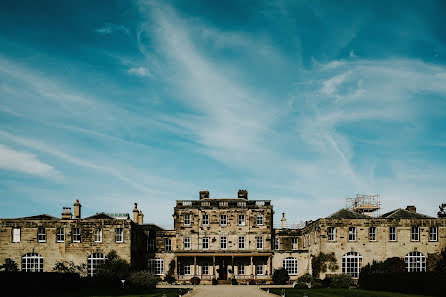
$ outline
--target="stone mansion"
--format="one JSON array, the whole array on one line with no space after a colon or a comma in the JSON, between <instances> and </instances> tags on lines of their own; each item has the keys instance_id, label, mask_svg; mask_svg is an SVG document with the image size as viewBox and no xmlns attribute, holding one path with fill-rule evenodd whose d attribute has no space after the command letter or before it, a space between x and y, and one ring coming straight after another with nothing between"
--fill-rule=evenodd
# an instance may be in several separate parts
<instances>
[{"instance_id":1,"label":"stone mansion","mask_svg":"<svg viewBox=\"0 0 446 297\"><path fill-rule=\"evenodd\" d=\"M132 218L126 213L101 213L85 218L81 218L81 205L78 200L74 204L74 215L69 208L65 207L60 218L45 214L22 218L0 219L0 265L8 258L14 260L22 271L52 271L57 262L71 262L83 268L83 275L94 276L96 265L105 259L107 253L113 250L121 257L133 265L147 269L163 278L171 268L178 282L186 281L195 276L200 277L205 284L214 278L222 281L234 278L244 283L251 279L271 281L273 270L284 266L293 280L304 274L312 272L312 258L322 253L334 253L339 269L335 271L328 271L327 274L344 273L357 277L362 266L375 260L381 261L391 257L405 258L407 271L426 271L426 259L432 254L437 254L446 247L446 220L417 213L414 206L396 210L374 217L362 208L342 209L327 217L308 222L298 228L287 228L285 215L283 214L280 228L273 228L273 206L270 200L249 200L247 190L239 190L236 198L210 198L209 191L200 191L198 200L177 200L174 209L174 230L165 230L153 224L144 224L143 215L135 203Z\"/></svg>"}]
</instances>

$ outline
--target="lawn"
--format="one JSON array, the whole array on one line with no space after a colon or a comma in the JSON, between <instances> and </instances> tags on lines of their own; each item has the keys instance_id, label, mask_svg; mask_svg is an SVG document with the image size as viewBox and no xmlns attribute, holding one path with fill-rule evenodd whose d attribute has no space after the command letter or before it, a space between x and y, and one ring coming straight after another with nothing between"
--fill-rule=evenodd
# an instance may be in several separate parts
<instances>
[{"instance_id":1,"label":"lawn","mask_svg":"<svg viewBox=\"0 0 446 297\"><path fill-rule=\"evenodd\" d=\"M180 295L184 296L188 291L188 289L174 289L167 288L163 289L155 289L144 293L132 294L127 294L111 295L114 297L165 297L177 297ZM103 296L105 295L98 296L94 295L96 296L87 296L90 297L112 297L110 296Z\"/></svg>"},{"instance_id":2,"label":"lawn","mask_svg":"<svg viewBox=\"0 0 446 297\"><path fill-rule=\"evenodd\" d=\"M421 295L410 295L403 293L395 293L378 291L374 291L355 289L285 289L285 297L301 297L305 296L312 297L428 297ZM270 289L270 293L281 295L282 289L274 288Z\"/></svg>"}]
</instances>

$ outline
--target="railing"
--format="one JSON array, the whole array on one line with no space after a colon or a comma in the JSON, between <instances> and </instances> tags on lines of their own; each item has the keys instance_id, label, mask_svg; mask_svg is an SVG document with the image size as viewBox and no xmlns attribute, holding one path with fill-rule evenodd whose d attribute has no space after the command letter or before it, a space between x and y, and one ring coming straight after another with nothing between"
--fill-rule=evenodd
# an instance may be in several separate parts
<instances>
[{"instance_id":1,"label":"railing","mask_svg":"<svg viewBox=\"0 0 446 297\"><path fill-rule=\"evenodd\" d=\"M235 275L234 278L237 279L253 279L264 280L271 279L272 276L270 275Z\"/></svg>"}]
</instances>

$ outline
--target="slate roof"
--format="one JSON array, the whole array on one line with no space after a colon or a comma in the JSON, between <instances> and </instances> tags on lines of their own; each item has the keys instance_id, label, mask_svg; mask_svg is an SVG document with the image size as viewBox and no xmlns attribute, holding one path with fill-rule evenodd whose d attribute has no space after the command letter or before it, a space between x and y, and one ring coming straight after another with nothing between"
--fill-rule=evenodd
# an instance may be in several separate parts
<instances>
[{"instance_id":1,"label":"slate roof","mask_svg":"<svg viewBox=\"0 0 446 297\"><path fill-rule=\"evenodd\" d=\"M17 219L30 220L59 220L61 219L47 214L42 214L33 216L19 218Z\"/></svg>"},{"instance_id":2,"label":"slate roof","mask_svg":"<svg viewBox=\"0 0 446 297\"><path fill-rule=\"evenodd\" d=\"M354 212L344 208L334 213L327 217L327 219L369 219L372 218L366 215Z\"/></svg>"},{"instance_id":3,"label":"slate roof","mask_svg":"<svg viewBox=\"0 0 446 297\"><path fill-rule=\"evenodd\" d=\"M405 219L431 219L435 217L433 217L418 213L414 213L409 211L408 210L400 208L384 214L379 217L380 218L386 218Z\"/></svg>"},{"instance_id":4,"label":"slate roof","mask_svg":"<svg viewBox=\"0 0 446 297\"><path fill-rule=\"evenodd\" d=\"M115 218L105 213L101 212L102 213L98 213L94 215L84 218L83 220L96 219L115 219Z\"/></svg>"}]
</instances>

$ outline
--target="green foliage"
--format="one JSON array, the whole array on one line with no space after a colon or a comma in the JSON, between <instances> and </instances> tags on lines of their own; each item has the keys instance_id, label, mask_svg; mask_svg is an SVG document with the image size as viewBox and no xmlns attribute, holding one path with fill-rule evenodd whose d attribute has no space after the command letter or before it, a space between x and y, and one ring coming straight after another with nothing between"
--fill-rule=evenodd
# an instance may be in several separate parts
<instances>
[{"instance_id":1,"label":"green foliage","mask_svg":"<svg viewBox=\"0 0 446 297\"><path fill-rule=\"evenodd\" d=\"M444 203L439 206L440 211L437 214L438 218L446 218L446 204Z\"/></svg>"},{"instance_id":2,"label":"green foliage","mask_svg":"<svg viewBox=\"0 0 446 297\"><path fill-rule=\"evenodd\" d=\"M337 275L333 275L327 276L324 280L324 286L332 288L349 288L355 286L356 284L355 280L353 279L351 275L347 274L335 274Z\"/></svg>"},{"instance_id":3,"label":"green foliage","mask_svg":"<svg viewBox=\"0 0 446 297\"><path fill-rule=\"evenodd\" d=\"M66 261L62 261L60 262L56 262L56 263L53 269L54 272L63 273L79 273L84 270L84 265L78 266L80 265L75 265L74 262L70 261L71 262Z\"/></svg>"},{"instance_id":4,"label":"green foliage","mask_svg":"<svg viewBox=\"0 0 446 297\"><path fill-rule=\"evenodd\" d=\"M190 279L190 283L193 285L199 285L201 280L199 277L195 276Z\"/></svg>"},{"instance_id":5,"label":"green foliage","mask_svg":"<svg viewBox=\"0 0 446 297\"><path fill-rule=\"evenodd\" d=\"M337 264L337 260L335 255L333 251L332 253L324 254L326 253L321 253L318 255L313 256L312 260L311 258L312 264L313 275L315 278L319 278L321 272L324 273L328 271L328 269L331 271L335 271L339 269L339 267Z\"/></svg>"},{"instance_id":6,"label":"green foliage","mask_svg":"<svg viewBox=\"0 0 446 297\"><path fill-rule=\"evenodd\" d=\"M167 283L171 284L175 283L176 280L174 276L175 266L175 262L173 259L169 264L169 268L167 273L164 279Z\"/></svg>"},{"instance_id":7,"label":"green foliage","mask_svg":"<svg viewBox=\"0 0 446 297\"><path fill-rule=\"evenodd\" d=\"M298 282L294 284L293 288L296 289L308 289L308 285L306 283L302 282Z\"/></svg>"},{"instance_id":8,"label":"green foliage","mask_svg":"<svg viewBox=\"0 0 446 297\"><path fill-rule=\"evenodd\" d=\"M393 257L380 262L376 261L372 261L374 263L365 265L361 270L360 275L360 277L371 273L376 273L405 272L405 263L403 259L398 257Z\"/></svg>"},{"instance_id":9,"label":"green foliage","mask_svg":"<svg viewBox=\"0 0 446 297\"><path fill-rule=\"evenodd\" d=\"M147 271L140 271L132 273L128 279L130 283L130 286L135 289L153 289L155 288L158 281L158 278L152 274Z\"/></svg>"},{"instance_id":10,"label":"green foliage","mask_svg":"<svg viewBox=\"0 0 446 297\"><path fill-rule=\"evenodd\" d=\"M285 284L289 281L290 277L289 277L288 273L285 268L280 268L274 270L272 278L274 284Z\"/></svg>"},{"instance_id":11,"label":"green foliage","mask_svg":"<svg viewBox=\"0 0 446 297\"><path fill-rule=\"evenodd\" d=\"M441 272L446 272L446 249L443 249L440 254L438 261L437 261L435 266L434 271Z\"/></svg>"},{"instance_id":12,"label":"green foliage","mask_svg":"<svg viewBox=\"0 0 446 297\"><path fill-rule=\"evenodd\" d=\"M212 280L212 285L218 285L218 280L214 278Z\"/></svg>"},{"instance_id":13,"label":"green foliage","mask_svg":"<svg viewBox=\"0 0 446 297\"><path fill-rule=\"evenodd\" d=\"M237 279L233 278L231 280L231 284L234 285L238 285L238 283Z\"/></svg>"},{"instance_id":14,"label":"green foliage","mask_svg":"<svg viewBox=\"0 0 446 297\"><path fill-rule=\"evenodd\" d=\"M313 280L313 279L312 275L311 275L307 273L308 274L305 274L299 277L297 281L301 283L309 283L311 284Z\"/></svg>"},{"instance_id":15,"label":"green foliage","mask_svg":"<svg viewBox=\"0 0 446 297\"><path fill-rule=\"evenodd\" d=\"M98 278L111 279L116 279L120 280L125 279L130 275L130 267L129 263L125 260L119 257L115 250L107 254L106 260L102 263L98 265L96 275Z\"/></svg>"},{"instance_id":16,"label":"green foliage","mask_svg":"<svg viewBox=\"0 0 446 297\"><path fill-rule=\"evenodd\" d=\"M0 266L0 271L13 272L19 271L18 270L18 265L15 261L10 258L6 258L4 264Z\"/></svg>"}]
</instances>

